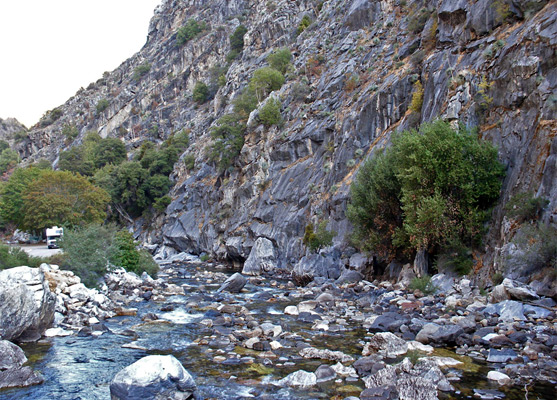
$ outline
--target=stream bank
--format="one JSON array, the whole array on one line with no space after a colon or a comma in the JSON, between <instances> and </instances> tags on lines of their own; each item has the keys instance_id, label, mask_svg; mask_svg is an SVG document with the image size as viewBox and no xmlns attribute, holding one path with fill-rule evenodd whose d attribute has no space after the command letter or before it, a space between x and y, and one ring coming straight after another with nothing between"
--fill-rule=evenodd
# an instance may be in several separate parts
<instances>
[{"instance_id":1,"label":"stream bank","mask_svg":"<svg viewBox=\"0 0 557 400\"><path fill-rule=\"evenodd\" d=\"M110 277L100 292L86 294L113 305L93 319L79 308L94 309L95 303L84 295L78 302L75 295L57 303L58 331L49 333L67 335L44 338L38 342L21 345L30 361L26 364L43 375L45 381L42 385L0 391L0 398L110 399L109 384L121 369L148 355L172 353L195 378L198 398L231 399L291 399L398 398L402 387L416 388L424 379L435 383L425 387L411 398L524 398L526 391L542 399L553 399L557 356L554 349L557 342L555 304L546 298L524 302L510 299L488 304L486 297L466 279L436 278L439 286L444 285L443 294L426 296L404 290L396 283L363 281L340 283L328 280L317 280L302 288L285 279L250 278L240 293L219 292L222 283L232 272L190 257L182 262L163 266L158 280L120 272ZM499 371L510 379L505 386L486 378L490 371ZM81 304L64 317L61 305Z\"/></svg>"}]
</instances>

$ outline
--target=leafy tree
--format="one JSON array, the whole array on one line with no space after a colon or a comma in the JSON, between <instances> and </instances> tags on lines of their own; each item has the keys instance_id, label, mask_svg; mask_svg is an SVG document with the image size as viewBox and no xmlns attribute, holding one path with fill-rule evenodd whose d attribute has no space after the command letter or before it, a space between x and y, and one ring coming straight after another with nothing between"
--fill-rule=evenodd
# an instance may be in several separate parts
<instances>
[{"instance_id":1,"label":"leafy tree","mask_svg":"<svg viewBox=\"0 0 557 400\"><path fill-rule=\"evenodd\" d=\"M172 147L176 149L180 153L184 152L189 146L190 141L188 133L184 130L173 134L164 142L162 147Z\"/></svg>"},{"instance_id":2,"label":"leafy tree","mask_svg":"<svg viewBox=\"0 0 557 400\"><path fill-rule=\"evenodd\" d=\"M10 148L9 144L8 142L4 140L0 140L0 152L1 152L6 149Z\"/></svg>"},{"instance_id":3,"label":"leafy tree","mask_svg":"<svg viewBox=\"0 0 557 400\"><path fill-rule=\"evenodd\" d=\"M125 145L120 139L114 138L106 138L97 142L93 149L92 159L96 169L101 168L107 164L112 164L117 165L126 160L127 155Z\"/></svg>"},{"instance_id":4,"label":"leafy tree","mask_svg":"<svg viewBox=\"0 0 557 400\"><path fill-rule=\"evenodd\" d=\"M190 40L194 38L200 33L206 29L206 25L205 21L198 22L197 20L191 18L187 20L185 25L179 28L177 34L176 39L176 43L178 46L182 46Z\"/></svg>"},{"instance_id":5,"label":"leafy tree","mask_svg":"<svg viewBox=\"0 0 557 400\"><path fill-rule=\"evenodd\" d=\"M244 143L244 138L245 126L240 122L238 117L232 114L228 114L220 118L216 126L211 129L211 136L214 140L213 144L209 149L209 159L217 164L220 170L224 170L231 166L235 159L239 155Z\"/></svg>"},{"instance_id":6,"label":"leafy tree","mask_svg":"<svg viewBox=\"0 0 557 400\"><path fill-rule=\"evenodd\" d=\"M315 252L324 247L332 245L333 239L337 234L335 231L329 231L326 229L327 225L327 221L322 221L318 224L316 232L314 228L313 224L308 224L305 229L305 233L303 238L303 242L311 251Z\"/></svg>"},{"instance_id":7,"label":"leafy tree","mask_svg":"<svg viewBox=\"0 0 557 400\"><path fill-rule=\"evenodd\" d=\"M96 111L98 115L107 109L110 103L109 102L107 99L102 99L100 100L99 100L96 106Z\"/></svg>"},{"instance_id":8,"label":"leafy tree","mask_svg":"<svg viewBox=\"0 0 557 400\"><path fill-rule=\"evenodd\" d=\"M152 276L156 276L158 269L157 265L149 254L144 250L137 250L137 243L135 242L131 233L123 230L116 233L114 240L115 248L113 253L111 256L111 262L116 265L124 268L128 271L134 272L140 275L145 272Z\"/></svg>"},{"instance_id":9,"label":"leafy tree","mask_svg":"<svg viewBox=\"0 0 557 400\"><path fill-rule=\"evenodd\" d=\"M67 139L71 140L75 139L78 135L80 131L73 125L68 124L64 125L62 129L62 133ZM97 104L97 112L99 112L98 110L99 104Z\"/></svg>"},{"instance_id":10,"label":"leafy tree","mask_svg":"<svg viewBox=\"0 0 557 400\"><path fill-rule=\"evenodd\" d=\"M0 152L0 175L17 165L19 161L19 156L17 152L8 148L6 148Z\"/></svg>"},{"instance_id":11,"label":"leafy tree","mask_svg":"<svg viewBox=\"0 0 557 400\"><path fill-rule=\"evenodd\" d=\"M122 205L130 214L137 216L150 204L145 192L145 186L144 184L148 177L148 171L143 168L139 162L133 161L127 161L117 166L111 175L110 188L106 188L111 195L113 203Z\"/></svg>"},{"instance_id":12,"label":"leafy tree","mask_svg":"<svg viewBox=\"0 0 557 400\"><path fill-rule=\"evenodd\" d=\"M267 127L278 124L282 121L280 109L281 111L281 104L280 100L276 99L269 99L261 108L259 111L259 120Z\"/></svg>"},{"instance_id":13,"label":"leafy tree","mask_svg":"<svg viewBox=\"0 0 557 400\"><path fill-rule=\"evenodd\" d=\"M299 35L304 31L310 26L312 21L311 20L310 16L306 14L306 15L303 16L297 28L297 32L296 30L297 35Z\"/></svg>"},{"instance_id":14,"label":"leafy tree","mask_svg":"<svg viewBox=\"0 0 557 400\"><path fill-rule=\"evenodd\" d=\"M58 167L60 170L73 172L78 173L84 176L89 176L93 175L95 168L93 161L88 159L87 154L86 156L85 146L77 146L69 149L69 150L60 152Z\"/></svg>"},{"instance_id":15,"label":"leafy tree","mask_svg":"<svg viewBox=\"0 0 557 400\"><path fill-rule=\"evenodd\" d=\"M267 60L270 66L283 74L285 74L292 58L292 52L287 48L282 48L275 51L268 56Z\"/></svg>"},{"instance_id":16,"label":"leafy tree","mask_svg":"<svg viewBox=\"0 0 557 400\"><path fill-rule=\"evenodd\" d=\"M239 52L243 51L244 43L244 37L247 32L248 31L246 27L242 25L241 25L236 28L234 32L230 37L230 42L231 50L235 50Z\"/></svg>"},{"instance_id":17,"label":"leafy tree","mask_svg":"<svg viewBox=\"0 0 557 400\"><path fill-rule=\"evenodd\" d=\"M201 82L197 82L194 88L193 93L193 100L199 104L202 104L208 100L209 93L209 89L207 85L205 83Z\"/></svg>"},{"instance_id":18,"label":"leafy tree","mask_svg":"<svg viewBox=\"0 0 557 400\"><path fill-rule=\"evenodd\" d=\"M63 226L79 226L84 224L103 221L106 216L106 207L110 199L106 191L93 185L84 177L65 171L43 171L39 178L32 182L23 194L23 208L24 214L22 228L31 231L38 231L54 225Z\"/></svg>"},{"instance_id":19,"label":"leafy tree","mask_svg":"<svg viewBox=\"0 0 557 400\"><path fill-rule=\"evenodd\" d=\"M390 259L405 250L425 249L434 253L444 247L453 248L457 245L471 246L478 243L489 209L499 197L503 167L497 160L497 150L490 144L481 142L473 135L463 129L455 130L442 120L429 124L423 124L418 131L406 131L394 136L392 146L385 153L365 163L351 188L351 201L347 214L354 225L356 242L364 249L376 251Z\"/></svg>"},{"instance_id":20,"label":"leafy tree","mask_svg":"<svg viewBox=\"0 0 557 400\"><path fill-rule=\"evenodd\" d=\"M165 195L169 190L172 184L168 176L160 174L155 175L151 176L145 181L144 188L146 194L151 201L159 198Z\"/></svg>"},{"instance_id":21,"label":"leafy tree","mask_svg":"<svg viewBox=\"0 0 557 400\"><path fill-rule=\"evenodd\" d=\"M46 172L33 166L28 168L18 168L14 171L9 180L0 186L0 217L6 222L12 223L19 227L23 226L23 221L26 211L24 207L23 194L33 182Z\"/></svg>"},{"instance_id":22,"label":"leafy tree","mask_svg":"<svg viewBox=\"0 0 557 400\"><path fill-rule=\"evenodd\" d=\"M250 81L249 85L249 89L253 91L259 101L261 101L273 91L281 88L285 81L285 79L282 73L272 68L268 67L264 67L255 71L253 76Z\"/></svg>"},{"instance_id":23,"label":"leafy tree","mask_svg":"<svg viewBox=\"0 0 557 400\"><path fill-rule=\"evenodd\" d=\"M258 102L257 98L252 90L248 87L237 97L233 100L234 110L235 114L240 118L244 120L248 119L249 115L257 106Z\"/></svg>"}]
</instances>

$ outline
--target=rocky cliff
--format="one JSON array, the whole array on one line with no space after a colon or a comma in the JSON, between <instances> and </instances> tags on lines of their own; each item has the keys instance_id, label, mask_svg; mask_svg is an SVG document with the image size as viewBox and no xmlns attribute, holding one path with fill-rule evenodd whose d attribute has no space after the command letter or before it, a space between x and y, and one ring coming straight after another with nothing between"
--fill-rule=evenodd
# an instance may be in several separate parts
<instances>
[{"instance_id":1,"label":"rocky cliff","mask_svg":"<svg viewBox=\"0 0 557 400\"><path fill-rule=\"evenodd\" d=\"M55 164L60 151L79 144L87 130L97 130L103 137L112 136L124 139L130 158L144 141L160 142L174 132L187 129L191 144L174 168L172 202L150 227L138 220L135 228L145 242L197 253L207 252L223 260L244 263L259 237L271 241L280 267L291 270L307 252L301 240L307 223L325 220L338 234L331 249L313 263L319 274L337 275L353 254L348 245L349 224L345 216L350 184L361 162L388 143L391 133L440 118L478 128L478 135L496 145L507 170L500 202L493 214L486 242L486 251L479 263L487 272L497 270L500 253L515 232L504 216L503 207L513 194L529 190L550 200L544 219L554 222L557 215L557 108L556 85L557 3L545 1L501 0L418 1L332 0L327 1L163 0L151 21L147 43L137 54L56 109L49 111L19 144L20 155L30 160L46 157ZM253 112L241 152L232 167L222 172L207 159L206 146L211 143L210 129L218 118L232 110L231 101L242 91L256 69L266 66L266 56L278 48L288 47L294 56L283 87L271 95L281 99L283 124L268 128L258 123ZM216 66L225 66L232 32L241 24L247 28L242 55L231 62L222 85L211 100L200 105L191 99L195 84L200 81L209 83ZM191 18L208 23L205 32L181 46L177 44L177 31ZM72 143L60 132L65 124L76 125L80 133ZM423 87L422 106L409 108L419 80ZM298 28L305 15L312 23L298 35ZM195 168L184 163L185 156L195 157ZM98 102L106 98L108 105L99 111ZM361 264L361 258L351 257L354 268Z\"/></svg>"}]
</instances>

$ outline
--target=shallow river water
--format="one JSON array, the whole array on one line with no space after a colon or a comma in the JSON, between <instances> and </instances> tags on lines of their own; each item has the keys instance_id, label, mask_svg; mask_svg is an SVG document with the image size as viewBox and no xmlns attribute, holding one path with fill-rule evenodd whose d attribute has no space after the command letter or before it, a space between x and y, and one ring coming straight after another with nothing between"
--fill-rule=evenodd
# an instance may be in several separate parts
<instances>
[{"instance_id":1,"label":"shallow river water","mask_svg":"<svg viewBox=\"0 0 557 400\"><path fill-rule=\"evenodd\" d=\"M369 334L355 323L347 321L346 330L335 333L311 330L313 323L300 321L295 317L283 314L284 307L298 302L287 296L289 290L247 284L243 292L236 295L217 293L218 282L202 280L199 276L212 276L199 273L207 267L197 264L180 266L187 272L180 277L168 277L170 282L186 286L186 296L172 296L164 303L148 301L128 305L138 309L137 316L121 316L104 321L110 331L98 337L80 337L76 335L46 339L39 342L22 346L29 360L28 364L44 376L45 382L38 386L0 391L0 399L13 400L22 399L93 400L110 399L109 386L114 375L123 368L149 354L173 354L195 378L200 399L343 399L351 395L356 396L365 388L361 380L344 379L318 385L311 389L299 390L278 387L269 382L276 381L297 370L315 371L319 365L333 362L301 359L295 346L274 351L280 358L271 360L259 357L259 352L235 346L222 339L231 328L219 327L224 334L217 336L198 322L211 316L212 310L208 306L217 302L245 305L260 324L265 321L284 326L282 330L299 334L298 341L302 340L315 347L342 351L356 359L361 356L363 344ZM457 393L440 394L446 398L473 398L473 389L499 389L486 381L488 366L468 362L467 368L451 370L452 375L461 379L451 383L457 388ZM507 399L555 399L555 388L548 385L536 385L525 392L524 388L510 388L503 393ZM160 319L153 322L143 322L140 317L147 313L155 313ZM226 357L225 362L215 362L214 357L220 355ZM442 355L457 356L449 350L444 350ZM171 312L160 310L172 308Z\"/></svg>"}]
</instances>

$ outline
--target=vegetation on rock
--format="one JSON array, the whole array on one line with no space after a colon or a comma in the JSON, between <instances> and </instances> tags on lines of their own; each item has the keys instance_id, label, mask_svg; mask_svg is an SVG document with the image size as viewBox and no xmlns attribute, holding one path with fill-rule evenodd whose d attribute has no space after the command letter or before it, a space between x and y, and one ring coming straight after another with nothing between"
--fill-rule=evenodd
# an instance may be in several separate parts
<instances>
[{"instance_id":1,"label":"vegetation on rock","mask_svg":"<svg viewBox=\"0 0 557 400\"><path fill-rule=\"evenodd\" d=\"M497 151L492 145L480 142L477 137L462 128L455 130L447 122L438 121L422 125L419 130L405 131L393 137L393 146L364 164L351 188L351 202L346 213L355 226L354 239L360 248L377 253L387 259L408 255L419 249L424 249L437 255L443 247L452 248L456 245L470 247L478 244L483 232L483 224L489 216L490 209L498 198L504 169L497 159Z\"/></svg>"}]
</instances>

